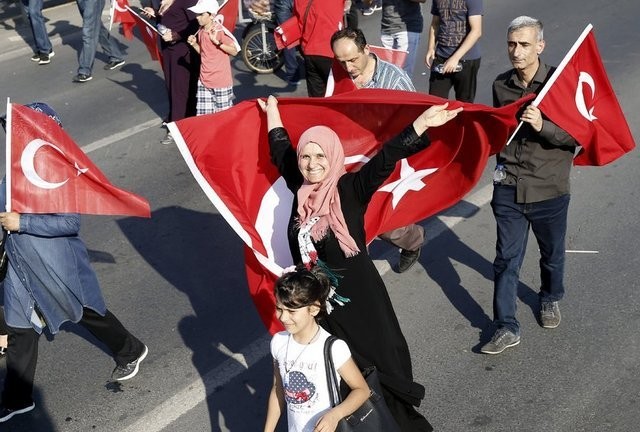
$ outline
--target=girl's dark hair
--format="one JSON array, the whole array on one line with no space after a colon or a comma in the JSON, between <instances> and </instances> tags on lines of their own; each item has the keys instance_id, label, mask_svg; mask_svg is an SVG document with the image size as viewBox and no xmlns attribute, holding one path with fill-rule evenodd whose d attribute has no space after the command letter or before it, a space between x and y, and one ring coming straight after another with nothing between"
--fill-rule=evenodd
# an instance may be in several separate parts
<instances>
[{"instance_id":1,"label":"girl's dark hair","mask_svg":"<svg viewBox=\"0 0 640 432\"><path fill-rule=\"evenodd\" d=\"M320 307L319 317L326 314L326 301L329 295L331 287L331 283L329 279L318 266L314 267L310 270L303 266L299 266L293 271L282 275L276 282L274 291L276 300L286 308L295 309L307 306L316 305Z\"/></svg>"}]
</instances>

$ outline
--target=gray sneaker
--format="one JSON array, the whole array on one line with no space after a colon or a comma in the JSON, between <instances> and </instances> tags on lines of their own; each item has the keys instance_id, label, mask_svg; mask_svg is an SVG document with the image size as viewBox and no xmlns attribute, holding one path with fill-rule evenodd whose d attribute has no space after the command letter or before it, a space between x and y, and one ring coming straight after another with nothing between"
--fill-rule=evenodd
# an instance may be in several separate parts
<instances>
[{"instance_id":1,"label":"gray sneaker","mask_svg":"<svg viewBox=\"0 0 640 432\"><path fill-rule=\"evenodd\" d=\"M559 305L557 301L542 301L540 304L540 320L542 327L551 329L559 326L561 319L561 314L559 309Z\"/></svg>"},{"instance_id":2,"label":"gray sneaker","mask_svg":"<svg viewBox=\"0 0 640 432\"><path fill-rule=\"evenodd\" d=\"M520 343L520 336L503 327L498 329L494 334L491 340L481 348L480 352L487 354L498 354L503 352L507 348L515 346Z\"/></svg>"}]
</instances>

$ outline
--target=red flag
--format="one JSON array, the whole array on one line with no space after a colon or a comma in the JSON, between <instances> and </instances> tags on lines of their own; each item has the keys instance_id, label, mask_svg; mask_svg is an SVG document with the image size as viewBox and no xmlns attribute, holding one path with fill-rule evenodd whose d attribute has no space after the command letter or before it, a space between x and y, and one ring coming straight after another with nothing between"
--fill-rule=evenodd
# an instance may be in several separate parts
<instances>
[{"instance_id":1,"label":"red flag","mask_svg":"<svg viewBox=\"0 0 640 432\"><path fill-rule=\"evenodd\" d=\"M378 46L370 45L369 46L370 51L375 54L381 59L389 63L391 63L399 67L399 68L403 68L408 52L403 50L393 49Z\"/></svg>"},{"instance_id":2,"label":"red flag","mask_svg":"<svg viewBox=\"0 0 640 432\"><path fill-rule=\"evenodd\" d=\"M583 148L574 160L574 165L604 165L613 161L635 148L635 143L624 115L607 75L598 50L591 25L588 26L533 103L537 103L539 107L549 119L573 136Z\"/></svg>"},{"instance_id":3,"label":"red flag","mask_svg":"<svg viewBox=\"0 0 640 432\"><path fill-rule=\"evenodd\" d=\"M224 19L222 24L230 31L233 32L235 28L238 16L239 10L239 0L227 0L220 7L217 15L223 15Z\"/></svg>"},{"instance_id":4,"label":"red flag","mask_svg":"<svg viewBox=\"0 0 640 432\"><path fill-rule=\"evenodd\" d=\"M77 213L107 215L124 215L150 217L150 207L145 199L132 193L113 186L106 177L74 142L70 136L52 119L46 115L21 105L10 104L8 109L7 148L7 210L23 213Z\"/></svg>"},{"instance_id":5,"label":"red flag","mask_svg":"<svg viewBox=\"0 0 640 432\"><path fill-rule=\"evenodd\" d=\"M136 26L140 33L143 41L150 55L152 60L158 60L162 66L162 56L158 44L158 36L159 34L156 28L133 9L127 5L126 9L131 12L131 16L134 18Z\"/></svg>"},{"instance_id":6,"label":"red flag","mask_svg":"<svg viewBox=\"0 0 640 432\"><path fill-rule=\"evenodd\" d=\"M127 8L129 5L127 0L112 0L111 23L121 23L123 33L124 37L130 40L133 39L133 29L135 25L135 20L131 12Z\"/></svg>"},{"instance_id":7,"label":"red flag","mask_svg":"<svg viewBox=\"0 0 640 432\"><path fill-rule=\"evenodd\" d=\"M273 282L282 269L292 264L286 233L293 197L270 159L265 116L254 101L245 101L228 110L212 115L188 118L168 126L193 175L216 208L251 250L246 259L249 289L265 325L272 331L280 328L274 314L273 301ZM489 156L499 150L516 124L516 111L527 100L497 109L482 105L464 104L465 110L453 121L439 128L430 129L428 133L433 143L427 149L400 162L395 171L372 198L365 219L367 241L374 239L377 234L424 219L456 203L474 186L480 177ZM294 144L305 129L323 123L336 131L344 146L348 170L358 169L361 164L377 152L381 145L399 133L430 105L442 103L442 99L420 93L374 89L364 89L330 98L283 98L279 100L279 108L285 125ZM450 101L452 108L463 103Z\"/></svg>"}]
</instances>

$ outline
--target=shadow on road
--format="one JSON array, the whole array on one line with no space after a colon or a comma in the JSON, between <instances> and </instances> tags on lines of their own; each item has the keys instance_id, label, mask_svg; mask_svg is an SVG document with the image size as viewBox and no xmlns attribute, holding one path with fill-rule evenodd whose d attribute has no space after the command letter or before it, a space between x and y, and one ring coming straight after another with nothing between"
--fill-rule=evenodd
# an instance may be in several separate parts
<instances>
[{"instance_id":1,"label":"shadow on road","mask_svg":"<svg viewBox=\"0 0 640 432\"><path fill-rule=\"evenodd\" d=\"M171 206L154 211L150 220L127 218L117 222L130 242L150 265L171 284L189 298L194 314L183 317L176 325L185 344L192 352L193 364L203 378L216 367L230 358L230 353L237 353L258 338L265 336L266 331L259 319L249 295L246 283L241 242L220 215ZM219 398L217 389L207 389L207 399L212 431L235 430L258 430L263 426L264 417L247 418L247 412L237 407L265 407L272 376L271 362L263 359L225 385L234 397ZM261 409L252 409L252 413L262 413Z\"/></svg>"}]
</instances>

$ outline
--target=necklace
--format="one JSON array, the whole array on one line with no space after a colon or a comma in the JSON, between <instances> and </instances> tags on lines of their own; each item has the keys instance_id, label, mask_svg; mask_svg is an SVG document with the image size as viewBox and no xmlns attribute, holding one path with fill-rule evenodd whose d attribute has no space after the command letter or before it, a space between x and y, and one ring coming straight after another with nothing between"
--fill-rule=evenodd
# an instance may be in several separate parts
<instances>
[{"instance_id":1,"label":"necklace","mask_svg":"<svg viewBox=\"0 0 640 432\"><path fill-rule=\"evenodd\" d=\"M285 373L288 374L304 352L309 345L315 340L318 335L320 331L320 327L318 324L318 329L312 338L306 343L304 347L295 359L287 369L289 344L292 336L290 333L288 338L287 343L285 355L285 363L284 365Z\"/></svg>"}]
</instances>

